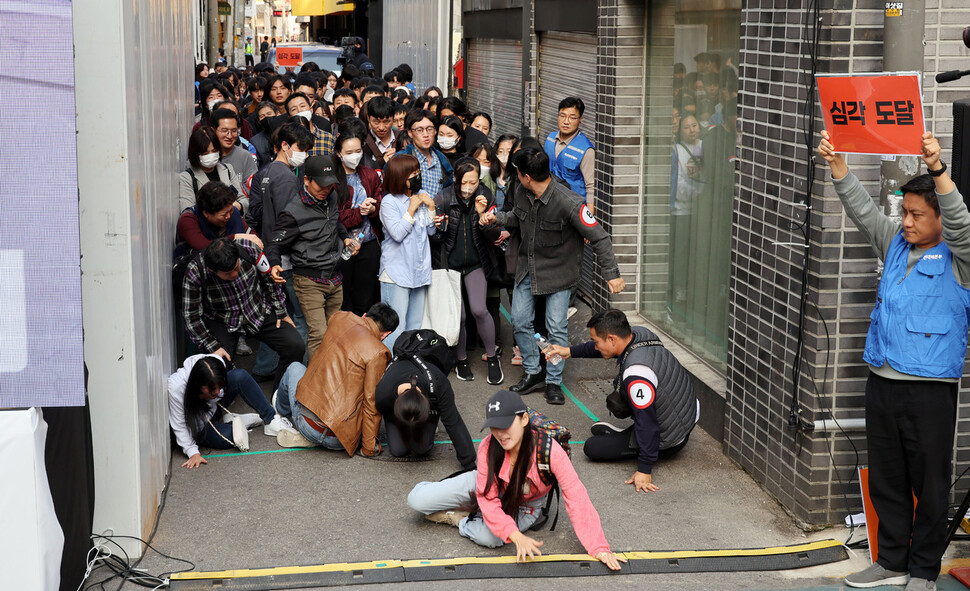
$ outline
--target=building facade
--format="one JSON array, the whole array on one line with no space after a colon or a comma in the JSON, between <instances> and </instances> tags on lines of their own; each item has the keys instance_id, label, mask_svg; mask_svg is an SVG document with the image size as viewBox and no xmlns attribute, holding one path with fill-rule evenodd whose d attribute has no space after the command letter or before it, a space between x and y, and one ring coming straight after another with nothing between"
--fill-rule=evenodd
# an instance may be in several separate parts
<instances>
[{"instance_id":1,"label":"building facade","mask_svg":"<svg viewBox=\"0 0 970 591\"><path fill-rule=\"evenodd\" d=\"M581 291L595 310L614 305L658 329L694 374L703 405L702 427L722 442L724 453L746 470L798 520L809 526L835 523L862 508L856 468L865 465L864 386L868 371L861 354L879 275L878 260L842 210L825 167L812 164L822 119L812 82L814 73L867 73L883 71L885 3L868 0L805 0L782 3L771 0L462 0L468 106L493 113L493 136L507 132L534 134L542 140L555 128L556 106L564 96L579 96L587 104L582 128L596 147L596 215L612 234L620 267L630 289L611 297L592 257L587 258ZM953 100L967 96L968 83L936 84L932 78L939 71L970 68L970 53L960 40L970 7L951 0L926 0L922 79L926 118L950 159ZM961 393L954 479L970 460L970 398ZM874 196L880 192L880 157L854 156L849 164ZM958 501L968 486L960 481L953 489ZM843 431L822 422L834 418L847 427ZM812 134L808 113L816 116Z\"/></svg>"}]
</instances>

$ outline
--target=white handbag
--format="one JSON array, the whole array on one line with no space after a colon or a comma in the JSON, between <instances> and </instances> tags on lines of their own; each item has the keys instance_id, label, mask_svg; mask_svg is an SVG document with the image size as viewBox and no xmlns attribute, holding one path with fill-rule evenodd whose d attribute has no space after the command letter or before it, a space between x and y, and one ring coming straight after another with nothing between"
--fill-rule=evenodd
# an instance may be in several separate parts
<instances>
[{"instance_id":1,"label":"white handbag","mask_svg":"<svg viewBox=\"0 0 970 591\"><path fill-rule=\"evenodd\" d=\"M231 412L226 409L220 404L220 406L226 414L232 418L231 422L232 426L233 441L231 442L221 434L221 432L212 425L210 419L209 423L218 435L242 452L246 452L250 450L248 430L241 416Z\"/></svg>"},{"instance_id":2,"label":"white handbag","mask_svg":"<svg viewBox=\"0 0 970 591\"><path fill-rule=\"evenodd\" d=\"M432 280L428 290L421 329L432 329L444 338L449 346L455 346L458 342L461 318L461 272L447 269L434 269L432 273Z\"/></svg>"}]
</instances>

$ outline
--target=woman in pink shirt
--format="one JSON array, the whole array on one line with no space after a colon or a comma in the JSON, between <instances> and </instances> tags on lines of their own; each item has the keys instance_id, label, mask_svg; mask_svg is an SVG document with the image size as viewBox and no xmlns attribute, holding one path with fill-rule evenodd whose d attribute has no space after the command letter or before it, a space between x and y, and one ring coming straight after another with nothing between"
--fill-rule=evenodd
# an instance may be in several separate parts
<instances>
[{"instance_id":1,"label":"woman in pink shirt","mask_svg":"<svg viewBox=\"0 0 970 591\"><path fill-rule=\"evenodd\" d=\"M517 560L521 562L540 555L543 543L525 534L540 517L542 504L552 487L542 481L537 470L535 445L538 436L531 426L526 406L519 395L506 390L500 390L488 400L485 427L491 428L491 436L484 439L479 446L477 469L439 482L421 482L408 494L409 507L425 514L428 520L456 525L460 534L483 546L499 547L509 542L515 543ZM619 570L624 559L612 553L604 535L599 517L567 454L554 439L550 459L550 469L560 487L568 514L579 539L586 551L612 570ZM477 508L476 515L468 515Z\"/></svg>"}]
</instances>

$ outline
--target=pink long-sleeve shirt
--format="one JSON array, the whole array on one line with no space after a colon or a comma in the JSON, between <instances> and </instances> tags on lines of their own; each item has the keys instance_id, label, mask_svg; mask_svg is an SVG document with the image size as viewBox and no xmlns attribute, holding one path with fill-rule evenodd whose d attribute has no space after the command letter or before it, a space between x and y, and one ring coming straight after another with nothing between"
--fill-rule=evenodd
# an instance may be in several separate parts
<instances>
[{"instance_id":1,"label":"pink long-sleeve shirt","mask_svg":"<svg viewBox=\"0 0 970 591\"><path fill-rule=\"evenodd\" d=\"M591 556L610 549L601 525L599 516L566 453L557 441L553 441L550 460L551 471L559 484L569 518L580 542ZM479 507L485 522L492 533L507 543L510 542L510 535L518 530L515 519L504 512L501 505L501 499L494 487L485 495L488 467L488 450L493 438L489 435L480 443L478 452L476 490ZM541 481L533 455L527 476L530 491L522 497L523 502L533 501L546 495L552 488ZM510 478L510 460L506 452L499 475L503 490L508 486Z\"/></svg>"}]
</instances>

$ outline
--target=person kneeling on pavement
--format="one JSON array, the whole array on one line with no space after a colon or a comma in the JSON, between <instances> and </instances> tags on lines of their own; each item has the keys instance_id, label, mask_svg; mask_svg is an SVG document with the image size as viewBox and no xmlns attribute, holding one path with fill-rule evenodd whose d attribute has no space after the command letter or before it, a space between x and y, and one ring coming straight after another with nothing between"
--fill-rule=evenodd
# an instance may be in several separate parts
<instances>
[{"instance_id":1,"label":"person kneeling on pavement","mask_svg":"<svg viewBox=\"0 0 970 591\"><path fill-rule=\"evenodd\" d=\"M477 469L439 482L421 482L409 493L407 501L410 508L425 514L428 519L457 525L460 534L482 546L500 547L509 542L515 543L517 561L523 562L541 555L542 542L524 534L539 520L546 495L550 493L552 486L545 483L539 473L537 452L545 442L531 424L527 406L518 394L501 389L489 399L486 408L486 421L482 429L489 428L492 434L479 445ZM620 570L620 563L626 560L611 552L596 511L566 452L556 439L552 439L549 457L549 468L565 499L566 508L576 534L586 551L612 570ZM477 507L478 511L472 516L468 514Z\"/></svg>"},{"instance_id":2,"label":"person kneeling on pavement","mask_svg":"<svg viewBox=\"0 0 970 591\"><path fill-rule=\"evenodd\" d=\"M170 424L178 443L188 458L181 466L191 469L207 463L199 451L199 444L214 449L228 449L237 446L231 423L233 416L225 410L238 395L258 413L239 415L246 430L264 423L264 434L275 437L280 431L292 428L290 422L276 413L252 377L243 369L228 370L222 357L214 354L201 354L188 357L181 368L168 378Z\"/></svg>"},{"instance_id":3,"label":"person kneeling on pavement","mask_svg":"<svg viewBox=\"0 0 970 591\"><path fill-rule=\"evenodd\" d=\"M283 447L309 447L320 446L335 451L343 449L352 456L360 446L362 455L373 456L381 452L378 436L381 417L376 408L376 389L392 356L382 341L398 327L398 314L388 305L378 302L362 318L350 312L338 312L333 315L317 353L306 367L296 361L289 366L271 403L282 416L292 416L296 432L281 431L276 441Z\"/></svg>"},{"instance_id":4,"label":"person kneeling on pavement","mask_svg":"<svg viewBox=\"0 0 970 591\"><path fill-rule=\"evenodd\" d=\"M620 419L632 416L634 423L625 430L605 422L595 423L591 429L593 436L584 444L584 452L592 461L616 461L637 458L637 471L624 483L634 485L636 492L652 492L660 489L652 480L652 469L658 458L670 457L686 446L691 431L699 418L700 406L694 392L691 377L677 360L662 344L657 335L643 327L631 327L624 313L613 308L593 315L587 325L592 341L570 347L550 346L546 353L547 360L558 354L563 358L616 358L619 370L614 382L614 392L607 399L607 408Z\"/></svg>"},{"instance_id":5,"label":"person kneeling on pavement","mask_svg":"<svg viewBox=\"0 0 970 591\"><path fill-rule=\"evenodd\" d=\"M377 386L376 405L384 420L389 452L396 457L411 455L422 456L431 453L439 420L443 423L455 449L456 457L464 470L475 469L476 456L474 445L468 430L455 404L455 393L447 376L455 365L455 356L442 337L430 330L413 330L402 333L395 344L395 356Z\"/></svg>"}]
</instances>

